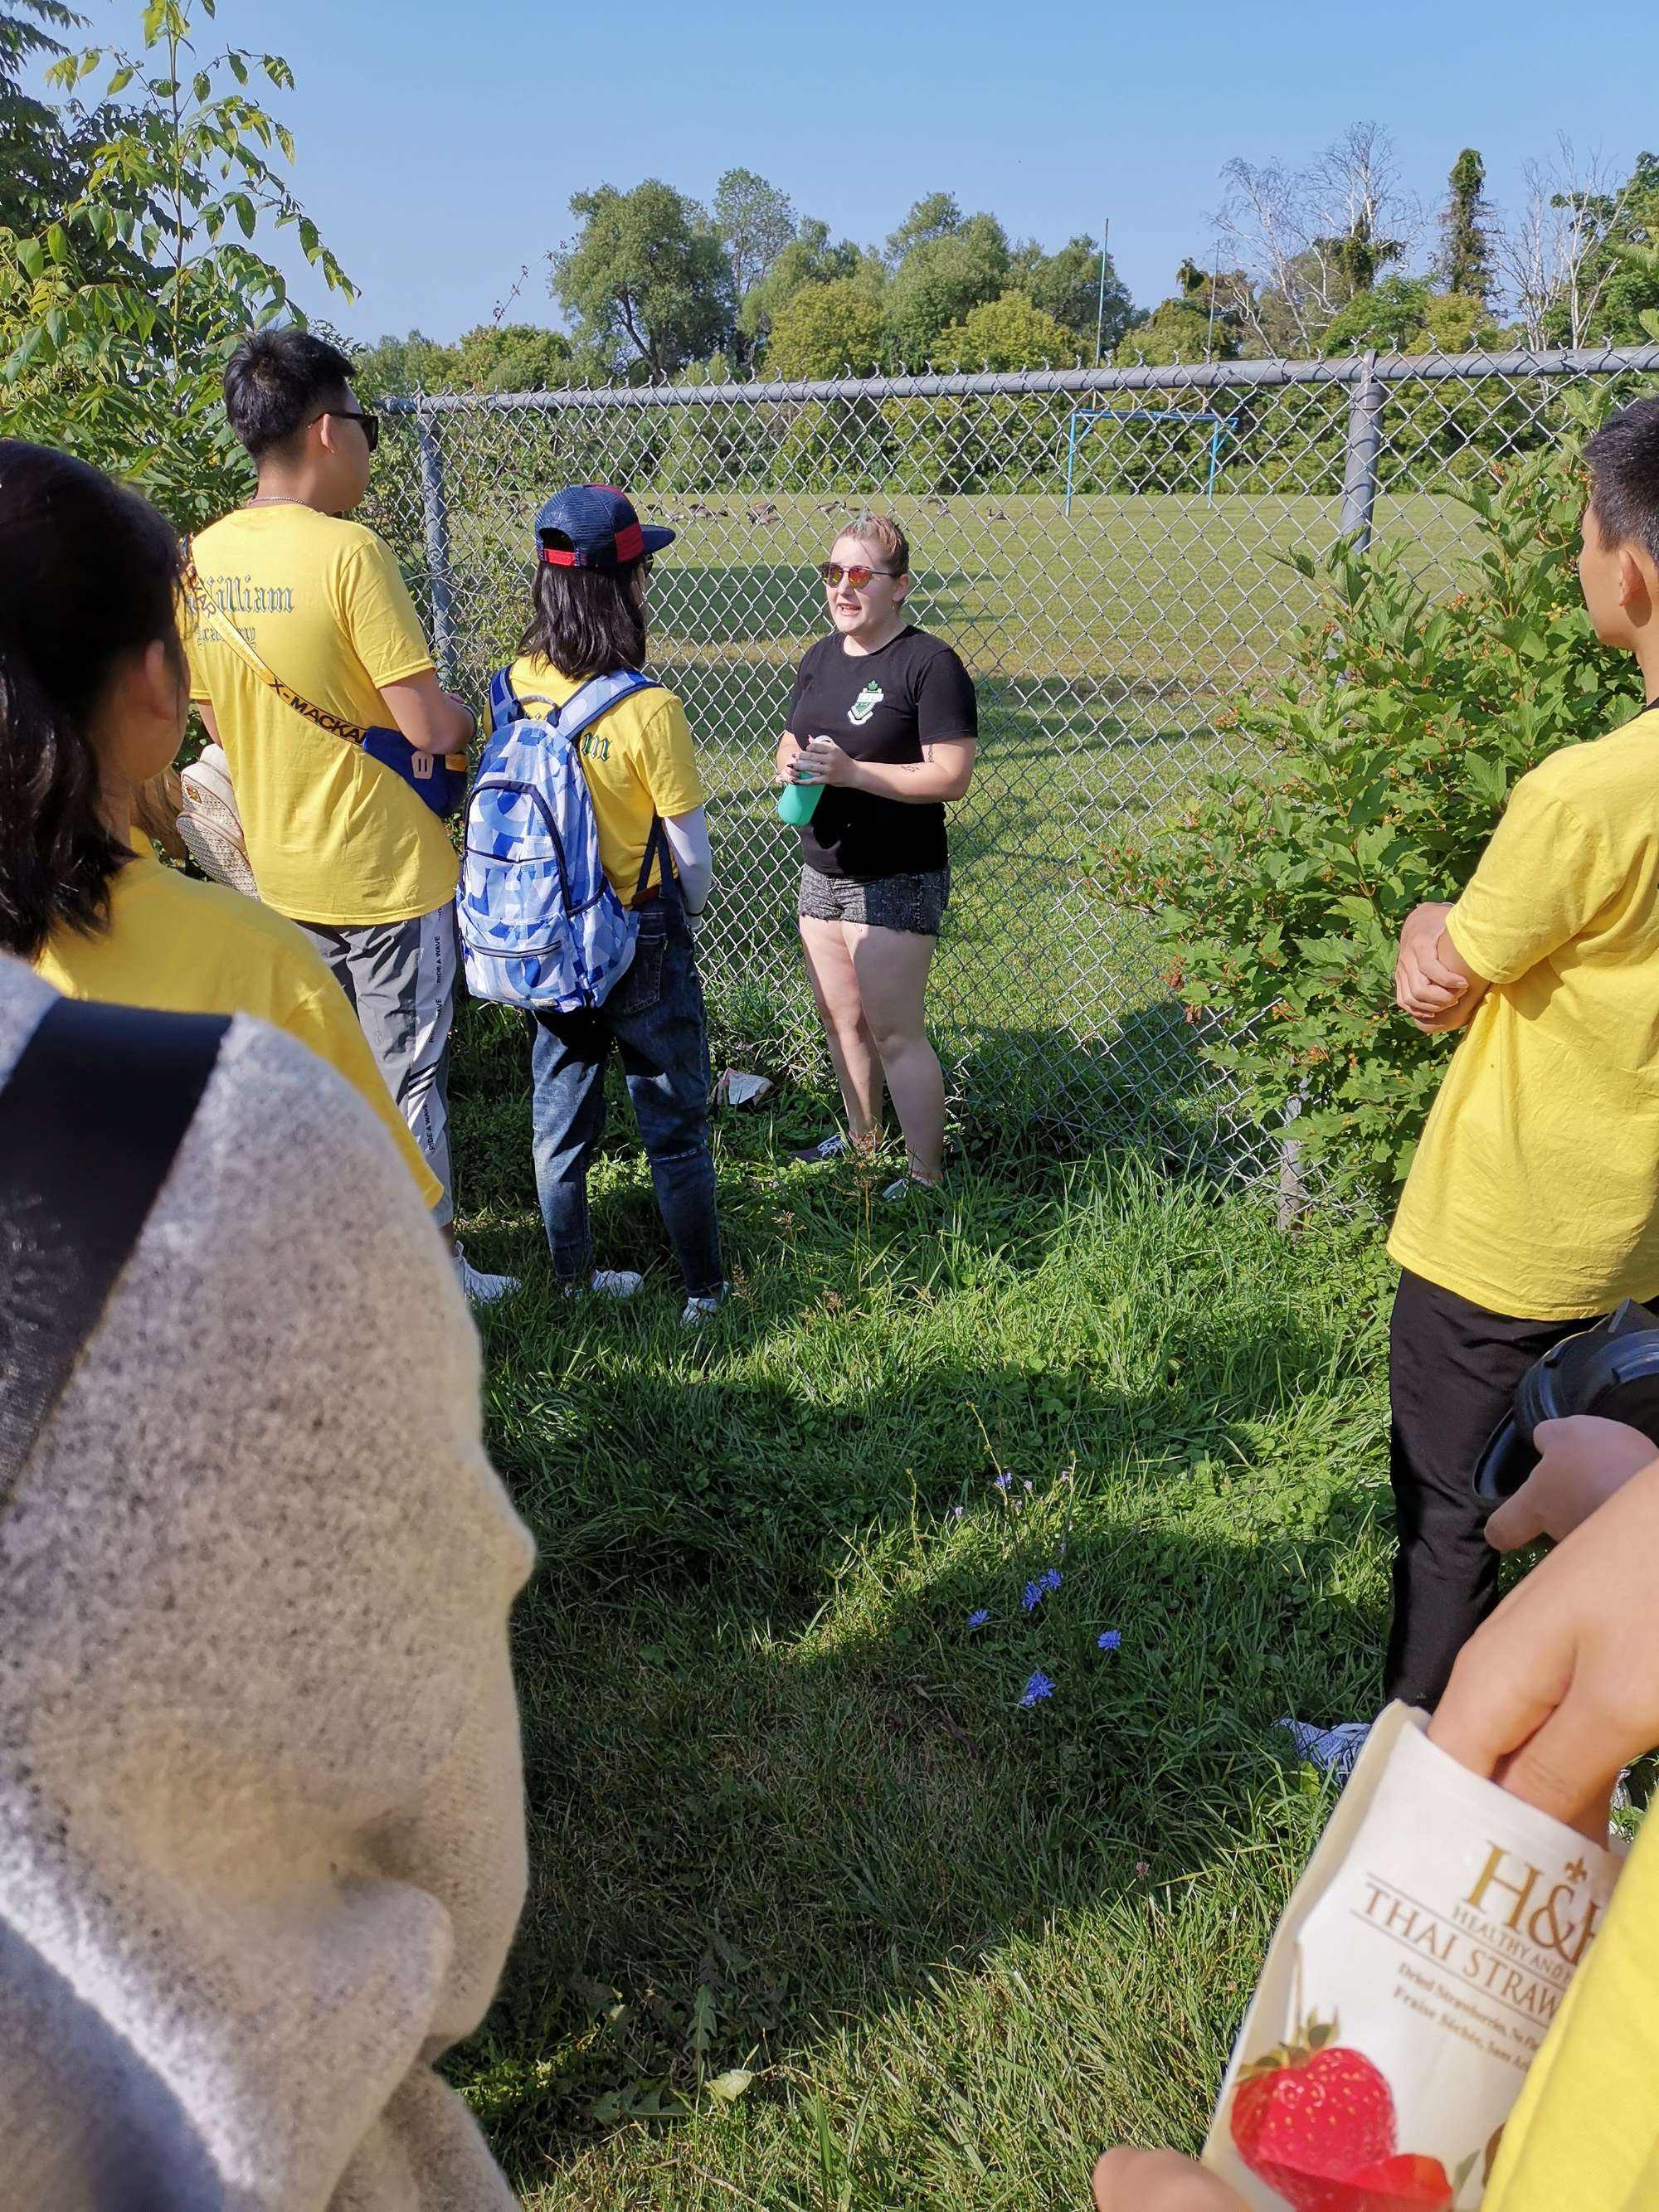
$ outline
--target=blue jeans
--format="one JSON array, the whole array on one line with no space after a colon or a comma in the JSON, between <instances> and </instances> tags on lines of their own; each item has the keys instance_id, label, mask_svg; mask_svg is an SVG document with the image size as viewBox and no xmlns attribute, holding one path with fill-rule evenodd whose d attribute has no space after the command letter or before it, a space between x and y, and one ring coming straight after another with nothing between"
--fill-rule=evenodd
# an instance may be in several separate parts
<instances>
[{"instance_id":1,"label":"blue jeans","mask_svg":"<svg viewBox=\"0 0 1659 2212\"><path fill-rule=\"evenodd\" d=\"M690 1296L711 1295L723 1284L714 1176L707 1131L710 1075L702 997L692 942L675 887L642 909L634 962L601 1007L579 1014L538 1013L532 1059L534 1158L538 1194L556 1273L564 1280L585 1280L593 1264L586 1188L587 1172L605 1124L605 1075L612 1044L620 1053L633 1109L650 1163L657 1201Z\"/></svg>"}]
</instances>

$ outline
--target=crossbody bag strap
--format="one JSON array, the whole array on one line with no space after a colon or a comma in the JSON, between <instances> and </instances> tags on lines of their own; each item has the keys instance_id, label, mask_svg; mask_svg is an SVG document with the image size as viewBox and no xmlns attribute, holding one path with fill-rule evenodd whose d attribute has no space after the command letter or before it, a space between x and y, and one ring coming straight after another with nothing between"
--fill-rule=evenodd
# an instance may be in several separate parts
<instances>
[{"instance_id":1,"label":"crossbody bag strap","mask_svg":"<svg viewBox=\"0 0 1659 2212\"><path fill-rule=\"evenodd\" d=\"M58 1000L38 1024L0 1092L0 1510L3 1509L138 1238L212 1075L228 1020Z\"/></svg>"},{"instance_id":2,"label":"crossbody bag strap","mask_svg":"<svg viewBox=\"0 0 1659 2212\"><path fill-rule=\"evenodd\" d=\"M274 692L284 703L310 722L354 747L362 748L368 733L363 727L314 705L276 675L229 617L208 595L195 565L190 540L184 541L183 581L194 603L198 620L215 623L217 637L231 647L262 684Z\"/></svg>"}]
</instances>

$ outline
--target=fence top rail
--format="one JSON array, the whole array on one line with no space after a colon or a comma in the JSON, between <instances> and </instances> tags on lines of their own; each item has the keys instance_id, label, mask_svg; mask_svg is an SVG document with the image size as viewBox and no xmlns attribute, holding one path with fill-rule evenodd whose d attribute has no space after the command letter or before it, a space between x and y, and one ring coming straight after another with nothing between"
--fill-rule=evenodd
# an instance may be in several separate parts
<instances>
[{"instance_id":1,"label":"fence top rail","mask_svg":"<svg viewBox=\"0 0 1659 2212\"><path fill-rule=\"evenodd\" d=\"M733 382L718 385L573 387L549 392L402 394L383 401L383 411L401 416L472 412L550 412L570 410L682 408L715 404L754 404L866 399L1108 394L1124 392L1236 390L1297 386L1343 386L1659 372L1659 344L1632 347L1446 355L1367 355L1316 361L1244 360L1187 365L1031 370L1004 374L948 374L799 381Z\"/></svg>"}]
</instances>

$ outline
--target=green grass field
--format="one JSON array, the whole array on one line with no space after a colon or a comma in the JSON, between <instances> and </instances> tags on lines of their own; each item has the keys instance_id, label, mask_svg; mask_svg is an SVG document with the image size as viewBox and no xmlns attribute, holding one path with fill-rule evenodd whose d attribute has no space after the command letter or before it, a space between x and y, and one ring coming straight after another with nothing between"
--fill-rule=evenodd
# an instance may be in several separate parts
<instances>
[{"instance_id":1,"label":"green grass field","mask_svg":"<svg viewBox=\"0 0 1659 2212\"><path fill-rule=\"evenodd\" d=\"M1284 556L1330 546L1340 520L1332 498L1222 493L1077 498L1069 517L1054 495L894 496L915 550L917 618L957 645L980 686L982 744L973 790L953 814L954 906L937 964L933 1002L938 1039L968 1118L1061 1121L1182 1151L1213 1133L1218 1099L1171 1010L1144 922L1107 901L1093 881L1103 848L1179 807L1207 769L1249 770L1249 752L1217 721L1273 682L1311 595ZM720 885L702 951L713 1001L775 1067L806 1076L819 1065L793 929L796 847L775 820L769 761L799 657L825 627L815 567L857 501L792 493L653 495L640 489L640 505L681 532L653 577L653 665L684 696L708 781ZM463 659L475 683L509 653L523 618L529 519L556 473L605 474L623 456L564 448L535 416L471 419L448 434L452 556ZM1431 582L1455 577L1462 514L1453 499L1423 494L1379 503L1377 537L1402 543ZM406 492L397 511L403 543L420 543Z\"/></svg>"},{"instance_id":2,"label":"green grass field","mask_svg":"<svg viewBox=\"0 0 1659 2212\"><path fill-rule=\"evenodd\" d=\"M530 1787L532 1890L500 2002L453 2068L533 2212L915 2212L917 2206L1081 2207L1092 2154L1122 2137L1195 2144L1274 1916L1319 1828L1328 1801L1273 1736L1280 1714L1335 1718L1368 1709L1384 1620L1383 1263L1363 1231L1329 1220L1282 1237L1265 1206L1200 1181L1169 1183L1133 1158L1021 1153L960 1168L939 1216L883 1206L869 1175L779 1164L785 1146L823 1127L821 1102L787 1089L775 1115L720 1120L721 1199L737 1296L706 1334L685 1336L638 1146L623 1127L593 1180L603 1258L652 1271L635 1305L574 1308L552 1296L530 1176L526 1046L510 1018L473 1008L455 1068L464 1212L473 1258L524 1273L521 1299L485 1319L491 1446L541 1551L514 1627ZM1063 1579L1028 1613L1024 1587L1052 1566ZM1022 1710L1021 1692L1041 1668L1054 1695Z\"/></svg>"}]
</instances>

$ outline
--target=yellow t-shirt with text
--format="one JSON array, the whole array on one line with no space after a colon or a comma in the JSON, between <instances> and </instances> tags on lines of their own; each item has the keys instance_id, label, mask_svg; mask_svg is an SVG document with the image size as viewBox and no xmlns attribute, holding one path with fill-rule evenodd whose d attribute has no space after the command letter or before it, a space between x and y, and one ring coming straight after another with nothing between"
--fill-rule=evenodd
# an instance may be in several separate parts
<instances>
[{"instance_id":1,"label":"yellow t-shirt with text","mask_svg":"<svg viewBox=\"0 0 1659 2212\"><path fill-rule=\"evenodd\" d=\"M219 615L186 620L193 701L210 703L228 761L252 868L263 901L292 919L331 927L366 927L410 920L443 906L455 892L459 861L445 823L398 775L289 708L218 633L218 619L234 621L270 670L313 706L362 726L393 726L379 688L433 669L433 658L392 552L371 530L296 503L238 509L196 537L191 548L202 586Z\"/></svg>"},{"instance_id":2,"label":"yellow t-shirt with text","mask_svg":"<svg viewBox=\"0 0 1659 2212\"><path fill-rule=\"evenodd\" d=\"M1650 1811L1617 1883L1606 1919L1565 1994L1504 2130L1500 2153L1482 2203L1482 2212L1659 2212L1659 1826Z\"/></svg>"},{"instance_id":3,"label":"yellow t-shirt with text","mask_svg":"<svg viewBox=\"0 0 1659 2212\"><path fill-rule=\"evenodd\" d=\"M602 864L612 888L626 905L635 896L653 814L665 817L688 813L705 804L706 796L693 753L691 732L677 695L660 687L638 692L611 708L578 741L580 760L597 820ZM526 719L538 719L538 698L561 708L580 690L582 679L566 678L544 659L521 657L512 665L508 678ZM660 863L653 861L649 883L660 881Z\"/></svg>"},{"instance_id":4,"label":"yellow t-shirt with text","mask_svg":"<svg viewBox=\"0 0 1659 2212\"><path fill-rule=\"evenodd\" d=\"M1389 1242L1401 1267L1493 1312L1551 1321L1598 1316L1627 1296L1646 1299L1659 1291L1659 710L1650 709L1607 737L1556 752L1518 782L1486 851L1444 926L1466 964L1492 982L1455 1052L1425 1127Z\"/></svg>"},{"instance_id":5,"label":"yellow t-shirt with text","mask_svg":"<svg viewBox=\"0 0 1659 2212\"><path fill-rule=\"evenodd\" d=\"M444 1194L392 1100L350 1004L320 957L296 927L253 899L224 887L198 883L158 862L146 839L134 835L135 856L112 880L108 927L90 936L60 925L33 963L43 979L64 995L158 1011L254 1016L295 1037L353 1085L374 1109L413 1176L428 1209Z\"/></svg>"}]
</instances>

